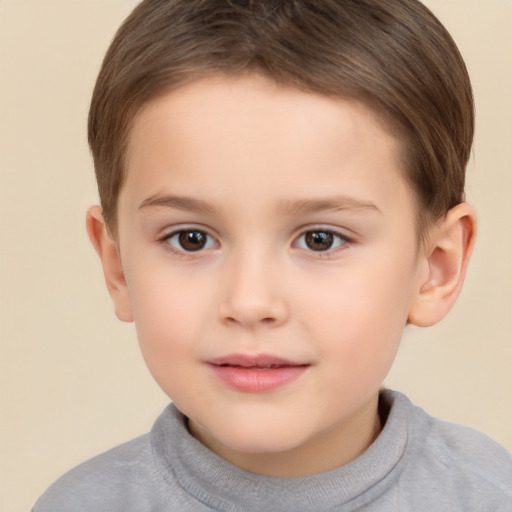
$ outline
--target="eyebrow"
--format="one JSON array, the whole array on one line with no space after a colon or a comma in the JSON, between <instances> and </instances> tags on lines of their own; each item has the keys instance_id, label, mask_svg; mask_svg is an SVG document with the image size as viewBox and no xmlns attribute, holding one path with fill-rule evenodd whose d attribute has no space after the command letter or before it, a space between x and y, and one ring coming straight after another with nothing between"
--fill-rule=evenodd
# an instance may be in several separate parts
<instances>
[{"instance_id":1,"label":"eyebrow","mask_svg":"<svg viewBox=\"0 0 512 512\"><path fill-rule=\"evenodd\" d=\"M282 201L278 206L278 213L282 214L293 215L304 213L314 213L330 211L338 211L367 210L381 213L380 209L373 203L348 196L335 196L319 199L303 199ZM199 213L211 214L222 209L209 202L202 200L186 196L162 195L157 194L146 199L139 205L139 211L151 207L166 207Z\"/></svg>"},{"instance_id":2,"label":"eyebrow","mask_svg":"<svg viewBox=\"0 0 512 512\"><path fill-rule=\"evenodd\" d=\"M374 203L347 196L335 196L318 199L308 199L288 201L282 202L279 206L279 212L287 214L312 213L332 211L370 210L381 214L380 209Z\"/></svg>"},{"instance_id":3,"label":"eyebrow","mask_svg":"<svg viewBox=\"0 0 512 512\"><path fill-rule=\"evenodd\" d=\"M209 202L185 196L159 195L155 195L146 199L139 205L139 211L149 207L161 207L161 206L173 208L181 210L192 211L199 213L213 213L216 209L214 205Z\"/></svg>"}]
</instances>

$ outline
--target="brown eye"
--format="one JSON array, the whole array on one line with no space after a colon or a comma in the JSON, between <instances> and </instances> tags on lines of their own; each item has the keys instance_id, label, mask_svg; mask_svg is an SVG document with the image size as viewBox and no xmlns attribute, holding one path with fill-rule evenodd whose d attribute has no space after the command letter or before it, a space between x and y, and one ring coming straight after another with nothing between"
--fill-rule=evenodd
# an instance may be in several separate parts
<instances>
[{"instance_id":1,"label":"brown eye","mask_svg":"<svg viewBox=\"0 0 512 512\"><path fill-rule=\"evenodd\" d=\"M304 233L297 240L296 245L300 248L316 252L325 252L339 247L345 244L347 240L344 236L339 233L333 231L320 229L318 230L311 230Z\"/></svg>"},{"instance_id":2,"label":"brown eye","mask_svg":"<svg viewBox=\"0 0 512 512\"><path fill-rule=\"evenodd\" d=\"M321 231L311 231L305 234L305 242L308 248L314 251L325 251L331 248L333 244L334 238L333 234L329 232Z\"/></svg>"},{"instance_id":3,"label":"brown eye","mask_svg":"<svg viewBox=\"0 0 512 512\"><path fill-rule=\"evenodd\" d=\"M202 249L206 245L207 237L203 232L197 231L183 231L179 233L179 242L182 248L188 251L196 251Z\"/></svg>"},{"instance_id":4,"label":"brown eye","mask_svg":"<svg viewBox=\"0 0 512 512\"><path fill-rule=\"evenodd\" d=\"M183 252L196 252L206 248L214 247L216 244L212 237L203 231L195 229L185 229L172 233L170 236L166 237L167 243L177 250Z\"/></svg>"}]
</instances>

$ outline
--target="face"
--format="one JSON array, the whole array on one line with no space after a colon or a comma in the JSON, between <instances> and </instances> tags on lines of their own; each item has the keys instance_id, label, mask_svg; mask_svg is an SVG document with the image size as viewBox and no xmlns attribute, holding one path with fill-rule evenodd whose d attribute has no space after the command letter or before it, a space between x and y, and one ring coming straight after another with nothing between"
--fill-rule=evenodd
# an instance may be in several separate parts
<instances>
[{"instance_id":1,"label":"face","mask_svg":"<svg viewBox=\"0 0 512 512\"><path fill-rule=\"evenodd\" d=\"M320 453L319 446L354 446L352 458L369 446L376 422L378 390L393 361L415 295L424 276L425 265L418 247L413 196L398 167L397 142L366 107L354 101L329 98L279 86L256 75L239 78L213 77L193 83L153 101L138 116L131 132L126 180L118 202L118 241L127 295L145 361L157 382L189 420L190 432L225 458L252 470L273 473L257 463L283 454L302 462L306 453ZM316 469L327 470L343 461L321 460ZM296 469L297 473L312 472L306 468Z\"/></svg>"}]
</instances>

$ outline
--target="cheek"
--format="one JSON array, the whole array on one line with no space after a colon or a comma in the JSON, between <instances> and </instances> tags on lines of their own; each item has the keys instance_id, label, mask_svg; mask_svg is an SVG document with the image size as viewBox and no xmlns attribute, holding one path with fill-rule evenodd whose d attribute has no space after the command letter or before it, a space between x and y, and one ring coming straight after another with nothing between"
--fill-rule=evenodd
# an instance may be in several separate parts
<instances>
[{"instance_id":1,"label":"cheek","mask_svg":"<svg viewBox=\"0 0 512 512\"><path fill-rule=\"evenodd\" d=\"M198 399L202 391L200 384L189 377L194 374L199 360L198 341L202 339L202 328L201 323L205 315L201 294L192 283L183 283L176 279L162 280L161 278L154 280L148 275L142 282L132 283L130 292L133 298L133 312L141 354L153 378L165 393L178 404L191 402Z\"/></svg>"},{"instance_id":2,"label":"cheek","mask_svg":"<svg viewBox=\"0 0 512 512\"><path fill-rule=\"evenodd\" d=\"M392 257L367 260L360 259L357 263L340 269L336 273L313 279L308 287L311 291L307 301L303 301L300 306L304 318L308 318L309 327L312 336L318 340L322 340L328 357L339 357L341 363L346 366L368 364L387 366L391 364L407 320L410 298L411 281L413 277L410 263L395 261ZM300 290L296 290L296 296L300 297Z\"/></svg>"},{"instance_id":3,"label":"cheek","mask_svg":"<svg viewBox=\"0 0 512 512\"><path fill-rule=\"evenodd\" d=\"M171 364L178 359L182 353L194 350L195 343L200 337L200 332L208 314L212 309L207 307L211 299L201 280L187 279L182 275L171 272L167 269L160 269L153 265L150 271L146 271L142 274L133 274L137 277L132 280L128 279L128 285L138 337L142 352L150 368L156 362L161 361L166 364Z\"/></svg>"}]
</instances>

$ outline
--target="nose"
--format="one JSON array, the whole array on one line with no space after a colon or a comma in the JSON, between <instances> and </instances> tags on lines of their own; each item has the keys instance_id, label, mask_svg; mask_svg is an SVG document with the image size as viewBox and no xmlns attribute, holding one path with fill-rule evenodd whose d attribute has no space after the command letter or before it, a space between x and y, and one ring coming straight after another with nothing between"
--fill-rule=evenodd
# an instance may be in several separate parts
<instances>
[{"instance_id":1,"label":"nose","mask_svg":"<svg viewBox=\"0 0 512 512\"><path fill-rule=\"evenodd\" d=\"M222 298L219 310L220 319L224 324L241 326L247 329L253 329L264 326L277 327L288 321L289 310L282 278L276 264L271 259L260 254L246 254L230 258L226 263L226 270L224 278Z\"/></svg>"}]
</instances>

